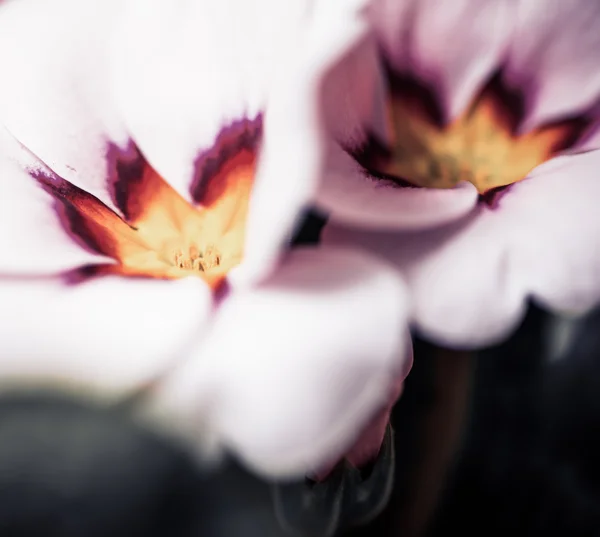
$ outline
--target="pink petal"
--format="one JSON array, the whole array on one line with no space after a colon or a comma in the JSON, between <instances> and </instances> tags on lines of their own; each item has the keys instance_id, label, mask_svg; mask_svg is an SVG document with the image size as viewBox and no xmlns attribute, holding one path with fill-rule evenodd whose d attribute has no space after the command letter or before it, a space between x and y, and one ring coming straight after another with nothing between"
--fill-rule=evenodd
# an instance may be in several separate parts
<instances>
[{"instance_id":1,"label":"pink petal","mask_svg":"<svg viewBox=\"0 0 600 537\"><path fill-rule=\"evenodd\" d=\"M509 246L510 240L493 225L487 213L479 211L465 222L427 232L401 233L372 233L333 226L329 226L324 230L324 244L361 246L381 255L397 265L405 278L413 295L412 320L423 334L446 346L474 347L501 340L519 320L523 312L524 288L513 265Z\"/></svg>"},{"instance_id":2,"label":"pink petal","mask_svg":"<svg viewBox=\"0 0 600 537\"><path fill-rule=\"evenodd\" d=\"M511 212L518 216L523 236L523 263L531 273L528 288L535 298L552 308L580 313L596 305L600 299L600 250L597 246L600 233L600 215L597 202L600 191L600 150L562 159L560 165L540 171L539 175L515 188L514 201Z\"/></svg>"},{"instance_id":3,"label":"pink petal","mask_svg":"<svg viewBox=\"0 0 600 537\"><path fill-rule=\"evenodd\" d=\"M441 99L442 107L448 118L456 117L464 110L478 90L498 68L511 38L515 4L510 0L459 0L451 2L443 0L375 0L371 8L370 17L386 54L386 58L396 70L418 77L419 81L432 85Z\"/></svg>"},{"instance_id":4,"label":"pink petal","mask_svg":"<svg viewBox=\"0 0 600 537\"><path fill-rule=\"evenodd\" d=\"M265 192L277 192L280 200L296 200L295 208L307 202L320 181L315 201L323 209L331 213L332 219L347 223L377 228L386 227L431 227L460 217L472 210L477 198L475 190L468 186L442 192L403 190L367 176L343 147L355 147L365 141L366 129L385 138L383 98L383 76L380 69L376 45L370 37L366 19L361 13L361 1L340 6L335 3L321 3L303 44L290 62L294 69L283 69L265 117L265 141L263 165ZM277 242L267 238L283 228L289 229L289 215L295 215L296 211L287 209L286 204L265 203L263 208L250 214L249 230L264 240L248 241L248 256L260 259L270 258L269 250L255 243L273 244ZM422 202L420 211L411 210L416 201Z\"/></svg>"},{"instance_id":5,"label":"pink petal","mask_svg":"<svg viewBox=\"0 0 600 537\"><path fill-rule=\"evenodd\" d=\"M398 186L386 181L369 176L356 162L352 156L338 148L335 153L330 153L329 161L317 199L317 204L331 215L331 221L350 226L358 226L368 229L424 229L451 222L469 213L477 205L478 195L476 188L471 183L463 183L452 189L443 190L439 189L415 188Z\"/></svg>"},{"instance_id":6,"label":"pink petal","mask_svg":"<svg viewBox=\"0 0 600 537\"><path fill-rule=\"evenodd\" d=\"M209 436L232 450L254 469L267 475L289 475L310 472L343 455L371 419L388 404L399 380L406 376L412 357L407 351L407 332L404 324L407 308L404 287L392 269L374 260L350 250L294 250L279 271L265 284L255 289L235 293L223 304L206 345L160 389L157 395L158 402L176 416L180 425L197 444L202 437L194 437L194 425L202 424L204 437Z\"/></svg>"},{"instance_id":7,"label":"pink petal","mask_svg":"<svg viewBox=\"0 0 600 537\"><path fill-rule=\"evenodd\" d=\"M530 179L514 185L500 200L500 206L493 210L483 207L463 222L430 232L385 234L353 231L332 225L325 229L323 240L326 244L362 246L387 258L399 267L413 295L413 318L418 328L428 336L450 346L475 347L499 341L519 322L529 295L552 308L580 312L593 307L600 299L600 251L593 246L600 231L600 218L596 201L600 193L600 152L558 159L540 168Z\"/></svg>"},{"instance_id":8,"label":"pink petal","mask_svg":"<svg viewBox=\"0 0 600 537\"><path fill-rule=\"evenodd\" d=\"M87 251L68 235L60 222L55 202L26 169L43 171L51 176L52 172L27 151L0 125L0 274L25 275L46 275L69 270L88 264L106 262L106 258Z\"/></svg>"},{"instance_id":9,"label":"pink petal","mask_svg":"<svg viewBox=\"0 0 600 537\"><path fill-rule=\"evenodd\" d=\"M109 141L116 144L126 143L127 136L114 114L114 108L111 103L106 50L106 44L122 3L111 0L99 1L58 0L50 2L39 0L24 0L16 2L3 2L0 11L0 70L2 77L0 88L0 119L18 140L30 149L59 175L110 204L108 192L106 154Z\"/></svg>"},{"instance_id":10,"label":"pink petal","mask_svg":"<svg viewBox=\"0 0 600 537\"><path fill-rule=\"evenodd\" d=\"M588 111L591 106L600 102L600 5L597 1L581 0L566 2L559 0L521 0L517 11L516 28L507 63L507 73L512 82L525 89L530 109L527 126L533 126L547 121Z\"/></svg>"},{"instance_id":11,"label":"pink petal","mask_svg":"<svg viewBox=\"0 0 600 537\"><path fill-rule=\"evenodd\" d=\"M108 277L68 286L57 279L26 281L0 278L0 384L6 387L35 385L48 386L80 392L87 396L120 397L142 389L176 365L195 343L201 340L211 308L211 294L201 280L195 278L175 281L140 280Z\"/></svg>"}]
</instances>

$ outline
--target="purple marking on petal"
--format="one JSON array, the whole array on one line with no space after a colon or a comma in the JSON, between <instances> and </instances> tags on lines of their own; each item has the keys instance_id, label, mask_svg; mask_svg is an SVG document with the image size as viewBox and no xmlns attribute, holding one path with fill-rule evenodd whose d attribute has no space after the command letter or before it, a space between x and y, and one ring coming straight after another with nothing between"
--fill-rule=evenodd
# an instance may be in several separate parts
<instances>
[{"instance_id":1,"label":"purple marking on petal","mask_svg":"<svg viewBox=\"0 0 600 537\"><path fill-rule=\"evenodd\" d=\"M109 190L112 200L128 221L131 217L128 202L132 183L136 184L141 182L145 166L145 159L135 144L131 140L125 149L120 148L113 144L109 144L106 154L108 166L108 180Z\"/></svg>"},{"instance_id":2,"label":"purple marking on petal","mask_svg":"<svg viewBox=\"0 0 600 537\"><path fill-rule=\"evenodd\" d=\"M484 193L479 195L479 202L487 205L490 209L494 210L498 209L500 200L504 195L509 190L512 185L507 185L495 188L494 188Z\"/></svg>"},{"instance_id":3,"label":"purple marking on petal","mask_svg":"<svg viewBox=\"0 0 600 537\"><path fill-rule=\"evenodd\" d=\"M211 178L215 176L223 165L234 155L242 149L257 151L260 145L262 133L262 113L253 119L243 118L222 129L218 135L212 147L199 155L194 164L195 176L191 184L190 191L193 200L198 203L202 198L206 187Z\"/></svg>"},{"instance_id":4,"label":"purple marking on petal","mask_svg":"<svg viewBox=\"0 0 600 537\"><path fill-rule=\"evenodd\" d=\"M402 141L393 142L391 147L379 140L377 136L367 130L366 142L358 147L344 148L362 167L367 175L373 179L383 181L391 186L402 188L416 187L409 178L386 173L392 164L404 158L410 160L417 154L433 163L443 159L443 155L436 155L427 144L426 139L421 140L416 134L412 133L412 147L403 151ZM389 109L393 126L398 125L402 130L400 110L415 116L443 132L446 128L442 110L435 87L411 76L399 72L386 65L390 91L389 98ZM508 84L501 67L493 73L466 110L462 119L468 119L479 110L482 100L493 98L502 119L502 128L516 137L520 135L520 131L526 117L526 97L523 92ZM556 155L573 147L582 140L582 136L589 130L592 122L591 114L564 118L541 127L550 128L565 125L564 136L551 149L552 154ZM488 194L484 194L480 199L493 207L498 194L503 189L494 189ZM410 128L406 131L395 132L398 137L411 135ZM403 103L400 109L394 107L397 102Z\"/></svg>"},{"instance_id":5,"label":"purple marking on petal","mask_svg":"<svg viewBox=\"0 0 600 537\"><path fill-rule=\"evenodd\" d=\"M96 265L86 265L70 271L63 274L62 278L65 284L70 285L77 285L106 274L106 270L107 265L103 264Z\"/></svg>"},{"instance_id":6,"label":"purple marking on petal","mask_svg":"<svg viewBox=\"0 0 600 537\"><path fill-rule=\"evenodd\" d=\"M53 208L62 227L66 234L76 243L87 251L96 254L103 254L102 250L98 244L87 231L87 227L82 217L69 200L69 197L75 195L79 189L66 180L53 172L49 173L47 170L37 168L28 170L28 172L37 182L41 187L53 197L54 201Z\"/></svg>"},{"instance_id":7,"label":"purple marking on petal","mask_svg":"<svg viewBox=\"0 0 600 537\"><path fill-rule=\"evenodd\" d=\"M112 257L108 243L104 246L97 237L97 233L89 227L91 222L81 211L77 206L78 203L91 204L98 209L103 209L120 221L127 225L118 214L93 195L62 178L57 175L49 176L46 172L38 170L30 170L30 173L38 182L55 200L54 208L58 218L64 230L72 240L91 253L104 255Z\"/></svg>"},{"instance_id":8,"label":"purple marking on petal","mask_svg":"<svg viewBox=\"0 0 600 537\"><path fill-rule=\"evenodd\" d=\"M104 255L105 253L100 243L94 238L93 234L89 229L85 219L76 208L71 205L67 200L62 199L55 202L55 209L63 227L70 237L83 248L93 253Z\"/></svg>"}]
</instances>

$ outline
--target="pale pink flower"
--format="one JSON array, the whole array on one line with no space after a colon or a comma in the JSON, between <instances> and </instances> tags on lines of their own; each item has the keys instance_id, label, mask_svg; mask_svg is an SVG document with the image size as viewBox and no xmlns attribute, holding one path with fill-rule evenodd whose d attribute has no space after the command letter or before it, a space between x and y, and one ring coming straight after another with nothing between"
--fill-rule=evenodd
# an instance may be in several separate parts
<instances>
[{"instance_id":1,"label":"pale pink flower","mask_svg":"<svg viewBox=\"0 0 600 537\"><path fill-rule=\"evenodd\" d=\"M27 386L57 388L111 403L138 396L189 441L230 449L258 471L276 475L315 470L341 456L371 419L396 396L411 360L405 335L406 302L400 278L384 264L343 248L286 249L286 242L313 187L279 143L293 125L283 121L274 90L287 78L287 61L309 36L310 12L305 2L110 0L20 0L0 3L0 370L0 385L7 388Z\"/></svg>"},{"instance_id":2,"label":"pale pink flower","mask_svg":"<svg viewBox=\"0 0 600 537\"><path fill-rule=\"evenodd\" d=\"M305 61L303 78L291 89L298 116L308 117L297 137L313 142L297 148L320 162L321 189L316 202L330 217L323 239L325 244L360 245L387 258L401 270L413 296L413 317L416 328L445 345L476 346L502 339L520 319L529 298L558 311L577 313L591 308L600 298L600 133L600 3L596 1L520 0L371 0L346 10L346 22L357 27L355 39L326 59Z\"/></svg>"}]
</instances>

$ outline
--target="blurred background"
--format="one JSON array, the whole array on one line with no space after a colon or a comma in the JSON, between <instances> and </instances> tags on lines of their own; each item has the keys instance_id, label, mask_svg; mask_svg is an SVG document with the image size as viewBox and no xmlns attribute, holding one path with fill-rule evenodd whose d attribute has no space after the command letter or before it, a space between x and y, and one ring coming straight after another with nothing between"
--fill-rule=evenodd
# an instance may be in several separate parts
<instances>
[{"instance_id":1,"label":"blurred background","mask_svg":"<svg viewBox=\"0 0 600 537\"><path fill-rule=\"evenodd\" d=\"M396 453L395 485L388 506L373 522L341 533L352 536L439 536L459 533L464 535L587 536L600 535L600 376L600 312L576 321L560 319L532 307L519 330L507 342L474 355L439 350L418 339L415 345L415 364L393 416ZM274 513L270 484L253 477L232 463L212 473L201 472L180 448L136 426L120 409L100 410L54 396L38 394L34 396L4 396L0 402L0 536L131 536L284 537L285 533Z\"/></svg>"}]
</instances>

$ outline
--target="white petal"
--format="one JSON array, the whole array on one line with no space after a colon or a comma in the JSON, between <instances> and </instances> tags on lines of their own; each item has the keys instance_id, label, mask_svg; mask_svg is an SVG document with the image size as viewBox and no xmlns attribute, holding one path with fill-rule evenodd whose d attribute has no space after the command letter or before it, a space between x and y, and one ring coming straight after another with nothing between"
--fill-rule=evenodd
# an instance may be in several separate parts
<instances>
[{"instance_id":1,"label":"white petal","mask_svg":"<svg viewBox=\"0 0 600 537\"><path fill-rule=\"evenodd\" d=\"M68 235L61 223L54 200L26 170L42 170L51 176L52 172L46 168L26 150L0 125L0 274L25 275L47 275L76 268L88 264L108 261L103 257L89 252Z\"/></svg>"},{"instance_id":2,"label":"white petal","mask_svg":"<svg viewBox=\"0 0 600 537\"><path fill-rule=\"evenodd\" d=\"M125 6L117 37L113 44L114 82L121 111L134 138L153 166L185 197L190 198L189 190L194 174L194 164L200 152L212 147L219 132L234 121L247 117L252 119L265 110L271 80L285 64L290 48L298 45L300 33L307 19L309 2L305 0L276 1L210 0L167 2L160 0L133 0Z\"/></svg>"},{"instance_id":3,"label":"white petal","mask_svg":"<svg viewBox=\"0 0 600 537\"><path fill-rule=\"evenodd\" d=\"M200 443L202 438L192 436L201 423L203 432L232 450L254 469L268 475L291 475L314 471L344 454L370 419L388 404L392 392L397 393L398 381L407 375L412 359L407 343L405 322L407 306L403 284L391 268L354 251L324 250L295 250L273 278L258 288L234 294L223 303L210 337L197 354L162 386L156 396L160 404L171 411L193 442Z\"/></svg>"},{"instance_id":4,"label":"white petal","mask_svg":"<svg viewBox=\"0 0 600 537\"><path fill-rule=\"evenodd\" d=\"M0 279L0 387L39 385L77 391L83 394L110 398L122 396L142 388L173 367L188 352L191 345L201 339L211 308L211 294L200 279L188 279L171 282L107 277L79 284L66 284L58 280L22 280Z\"/></svg>"},{"instance_id":5,"label":"white petal","mask_svg":"<svg viewBox=\"0 0 600 537\"><path fill-rule=\"evenodd\" d=\"M2 77L0 88L0 119L17 139L31 150L58 174L110 204L108 189L107 151L109 142L124 144L127 138L116 117L109 95L107 57L104 48L109 39L113 22L118 18L122 3L115 0L57 0L50 2L43 0L24 0L12 2L3 2L0 8L0 70Z\"/></svg>"}]
</instances>

